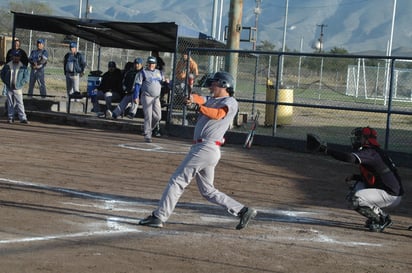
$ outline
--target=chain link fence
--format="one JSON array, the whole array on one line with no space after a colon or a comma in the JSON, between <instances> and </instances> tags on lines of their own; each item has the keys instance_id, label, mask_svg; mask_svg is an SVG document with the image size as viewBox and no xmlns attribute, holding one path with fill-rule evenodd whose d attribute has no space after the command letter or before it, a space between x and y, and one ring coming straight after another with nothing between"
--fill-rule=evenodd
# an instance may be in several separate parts
<instances>
[{"instance_id":1,"label":"chain link fence","mask_svg":"<svg viewBox=\"0 0 412 273\"><path fill-rule=\"evenodd\" d=\"M395 57L288 53L197 48L187 40L179 39L176 53L159 53L165 63L165 75L170 81L171 92L165 97L168 116L167 123L194 126L198 114L184 105L185 99L190 91L209 96L209 90L204 87L205 79L216 71L229 70L236 78L235 95L239 102L239 112L230 130L247 133L254 118L259 111L259 124L256 134L291 139L304 140L307 132L315 133L329 142L344 145L350 144L349 136L352 129L359 126L370 126L378 130L381 145L388 150L408 153L412 153L412 100L411 59ZM81 91L87 91L87 74L93 70L107 71L107 62L114 61L120 69L138 57L145 59L152 53L147 51L107 48L101 48L90 42L80 41L80 51L86 56L88 67L80 85ZM49 95L66 96L65 78L63 72L63 57L68 51L68 43L62 43L63 37L56 36L49 37L42 33L37 33L31 38L34 42L38 36L46 39L46 48L50 55L46 71L46 85ZM191 86L188 72L185 80L177 79L176 67L179 61L186 52L197 64L199 73ZM20 34L21 46L29 54L29 38Z\"/></svg>"},{"instance_id":2,"label":"chain link fence","mask_svg":"<svg viewBox=\"0 0 412 273\"><path fill-rule=\"evenodd\" d=\"M204 78L216 71L228 70L235 75L236 83L235 96L239 102L239 112L231 130L237 132L248 132L256 114L260 113L257 134L291 139L304 140L308 132L317 134L328 142L343 145L350 145L350 134L353 128L361 126L370 126L377 129L382 147L392 151L412 153L412 101L411 96L412 84L409 76L411 64L406 60L400 60L394 57L288 53L222 50L199 48L188 48L189 55L199 64L199 74L191 91L208 96L209 90L203 86ZM171 123L191 126L195 124L197 113L185 107L182 100L179 107L171 107ZM174 88L171 95L178 97L176 104L183 98L180 94L188 94L189 88L178 90ZM232 63L233 53L237 53L236 66L225 64Z\"/></svg>"}]
</instances>

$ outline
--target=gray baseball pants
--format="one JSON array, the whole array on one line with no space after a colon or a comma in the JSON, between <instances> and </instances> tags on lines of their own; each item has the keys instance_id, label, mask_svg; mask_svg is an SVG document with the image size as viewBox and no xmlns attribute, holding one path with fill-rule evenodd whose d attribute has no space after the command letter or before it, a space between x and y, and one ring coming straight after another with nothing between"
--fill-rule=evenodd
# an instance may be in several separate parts
<instances>
[{"instance_id":1,"label":"gray baseball pants","mask_svg":"<svg viewBox=\"0 0 412 273\"><path fill-rule=\"evenodd\" d=\"M211 202L226 208L228 212L237 217L238 212L245 206L221 192L214 187L214 176L215 168L221 156L220 147L212 142L202 142L192 146L189 152L171 177L163 194L159 202L159 207L152 213L163 222L166 222L172 213L178 201L185 189L191 182L194 177L196 178L197 185L201 195Z\"/></svg>"}]
</instances>

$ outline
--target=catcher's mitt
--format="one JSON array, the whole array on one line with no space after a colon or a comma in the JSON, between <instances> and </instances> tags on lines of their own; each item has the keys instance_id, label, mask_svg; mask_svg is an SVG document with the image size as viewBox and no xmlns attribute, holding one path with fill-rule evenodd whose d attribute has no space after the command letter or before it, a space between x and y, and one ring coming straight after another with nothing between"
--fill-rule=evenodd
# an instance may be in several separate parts
<instances>
[{"instance_id":1,"label":"catcher's mitt","mask_svg":"<svg viewBox=\"0 0 412 273\"><path fill-rule=\"evenodd\" d=\"M315 153L317 152L326 153L327 149L327 144L326 142L321 140L320 137L314 134L307 134L306 147L306 149L308 152Z\"/></svg>"}]
</instances>

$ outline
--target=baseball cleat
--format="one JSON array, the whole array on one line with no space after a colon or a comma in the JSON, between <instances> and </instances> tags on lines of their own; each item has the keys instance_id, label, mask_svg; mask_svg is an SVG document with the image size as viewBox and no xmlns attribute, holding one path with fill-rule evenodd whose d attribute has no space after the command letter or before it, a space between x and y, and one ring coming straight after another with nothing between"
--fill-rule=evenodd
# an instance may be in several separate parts
<instances>
[{"instance_id":1,"label":"baseball cleat","mask_svg":"<svg viewBox=\"0 0 412 273\"><path fill-rule=\"evenodd\" d=\"M389 216L385 216L387 217L381 219L379 223L373 221L367 222L365 226L369 228L370 231L375 232L383 232L385 228L390 227L393 223L390 217Z\"/></svg>"},{"instance_id":2,"label":"baseball cleat","mask_svg":"<svg viewBox=\"0 0 412 273\"><path fill-rule=\"evenodd\" d=\"M257 214L257 212L255 209L246 207L243 207L241 211L239 213L240 221L236 228L238 230L245 228L247 226L251 219L255 218Z\"/></svg>"},{"instance_id":3,"label":"baseball cleat","mask_svg":"<svg viewBox=\"0 0 412 273\"><path fill-rule=\"evenodd\" d=\"M163 222L158 218L152 214L153 215L148 216L147 218L143 219L139 222L139 225L150 226L148 227L162 228L163 226Z\"/></svg>"}]
</instances>

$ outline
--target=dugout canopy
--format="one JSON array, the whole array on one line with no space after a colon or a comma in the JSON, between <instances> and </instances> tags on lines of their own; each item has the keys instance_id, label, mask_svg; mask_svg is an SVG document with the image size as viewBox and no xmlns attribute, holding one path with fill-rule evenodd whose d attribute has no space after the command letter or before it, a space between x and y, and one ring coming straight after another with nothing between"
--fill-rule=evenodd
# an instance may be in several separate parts
<instances>
[{"instance_id":1,"label":"dugout canopy","mask_svg":"<svg viewBox=\"0 0 412 273\"><path fill-rule=\"evenodd\" d=\"M179 50L178 43L182 42L190 45L190 47L225 48L224 44L209 37L202 33L190 30L183 26L179 26L173 22L146 23L142 22L129 22L111 21L91 19L78 19L63 17L22 13L12 11L14 17L13 34L16 28L35 30L45 32L73 35L85 40L96 43L102 47L120 48L151 51L170 52L176 52Z\"/></svg>"}]
</instances>

